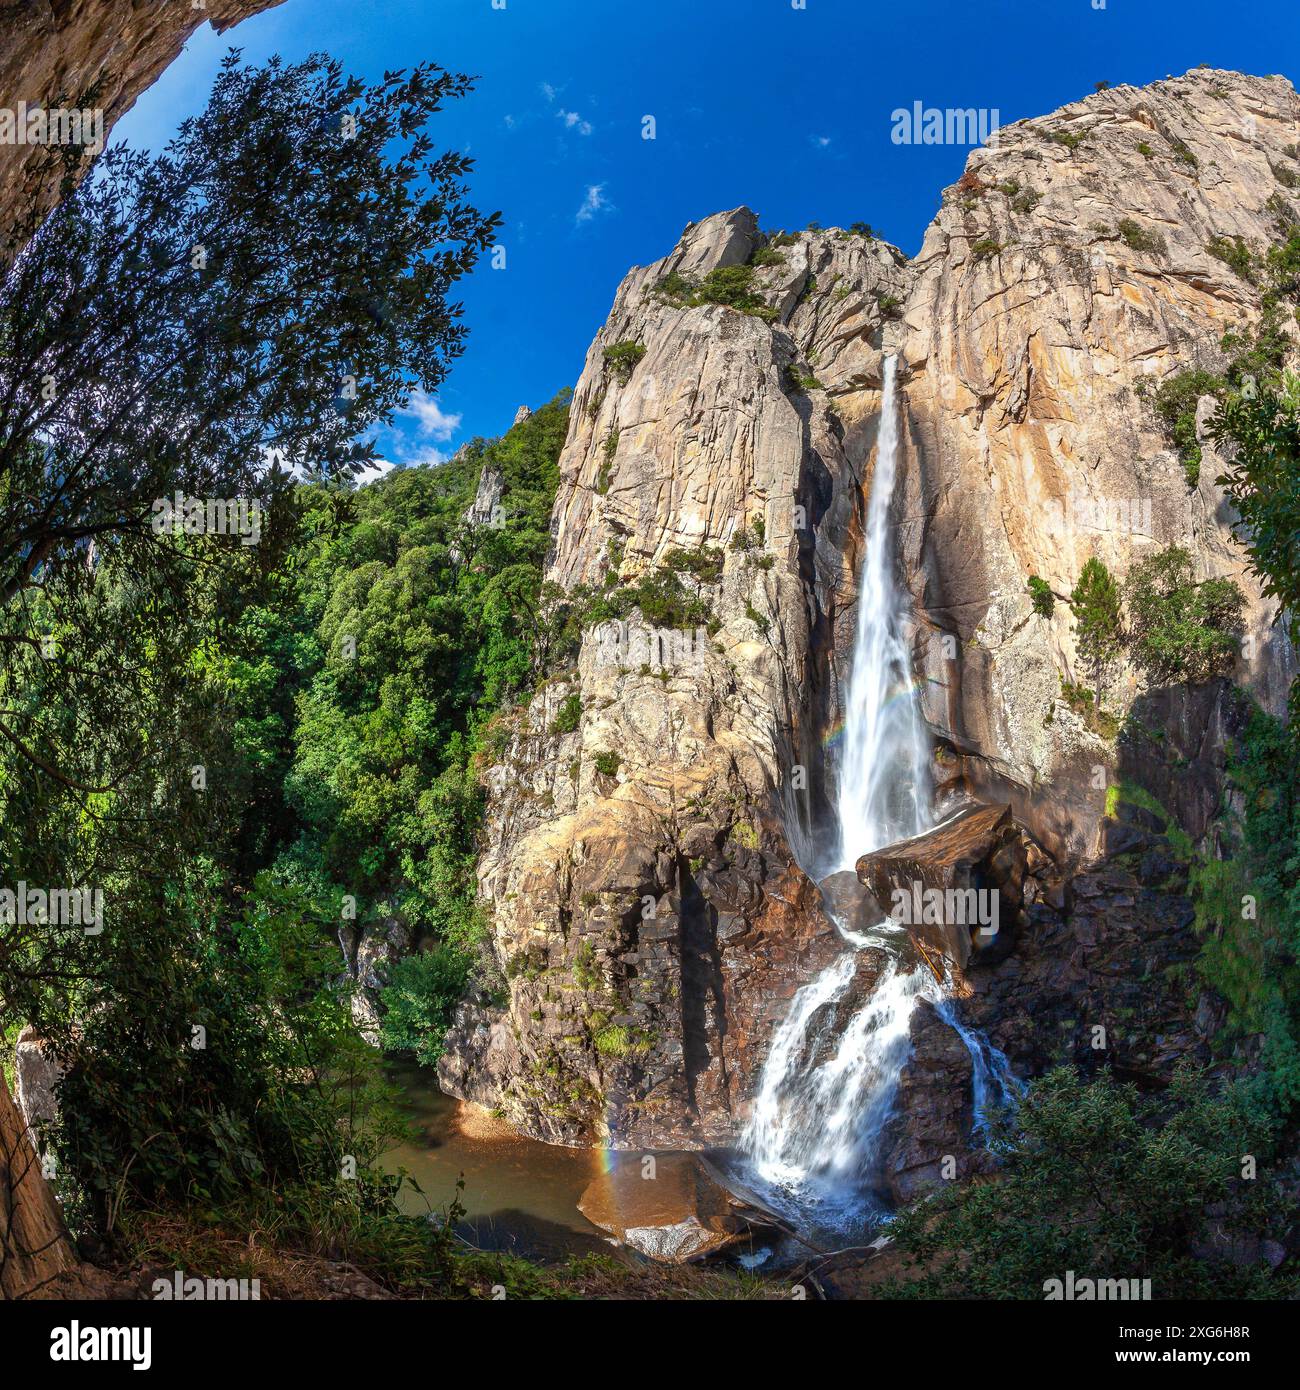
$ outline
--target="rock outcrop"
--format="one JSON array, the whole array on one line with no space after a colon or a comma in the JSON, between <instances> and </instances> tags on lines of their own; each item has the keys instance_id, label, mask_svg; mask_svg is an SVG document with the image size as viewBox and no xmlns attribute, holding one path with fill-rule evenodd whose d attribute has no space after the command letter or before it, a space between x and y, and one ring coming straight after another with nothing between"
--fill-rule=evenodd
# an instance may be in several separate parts
<instances>
[{"instance_id":1,"label":"rock outcrop","mask_svg":"<svg viewBox=\"0 0 1300 1390\"><path fill-rule=\"evenodd\" d=\"M627 275L573 394L547 577L575 598L638 585L653 610L680 622L686 592L689 636L654 630L641 603L626 622L588 628L576 670L555 677L510 724L491 788L480 888L494 916L491 951L500 986L464 1008L439 1074L453 1093L502 1108L515 1124L541 1138L635 1146L716 1144L738 1134L774 1024L795 991L838 947L809 878L828 839L825 741L839 720L853 633L865 495L872 469L884 356L900 357L905 426L894 534L916 620L911 636L942 794L1005 804L1062 868L1088 861L1123 756L1062 698L1077 660L1067 605L1037 617L1026 584L1036 574L1065 595L1094 554L1116 573L1171 542L1190 550L1198 577L1232 576L1244 591L1251 654L1237 678L1276 709L1296 664L1236 540L1211 449L1192 488L1149 398L1171 372L1221 362L1223 330L1258 322L1260 291L1205 248L1218 236L1264 245L1300 213L1290 178L1300 100L1286 80L1200 70L1147 88L1114 87L1043 118L1002 129L996 147L976 149L912 260L864 232L822 230L768 237L743 207L690 226L667 258ZM1197 770L1186 806L1152 759L1153 792L1203 835L1220 781L1227 715L1198 730L1207 708L1203 691L1147 691L1126 671L1107 696L1117 718L1142 700L1183 733ZM989 977L1016 978L1018 952Z\"/></svg>"},{"instance_id":2,"label":"rock outcrop","mask_svg":"<svg viewBox=\"0 0 1300 1390\"><path fill-rule=\"evenodd\" d=\"M870 891L881 914L905 925L912 939L964 972L972 960L985 965L1008 954L1022 922L1026 880L1032 869L1050 862L1011 814L1010 806L973 806L953 815L929 832L859 858L856 867L858 878Z\"/></svg>"},{"instance_id":3,"label":"rock outcrop","mask_svg":"<svg viewBox=\"0 0 1300 1390\"><path fill-rule=\"evenodd\" d=\"M716 1255L740 1243L764 1225L762 1215L748 1208L712 1175L696 1154L679 1153L618 1159L586 1188L577 1206L592 1224L608 1232L617 1242L661 1263L685 1263Z\"/></svg>"},{"instance_id":4,"label":"rock outcrop","mask_svg":"<svg viewBox=\"0 0 1300 1390\"><path fill-rule=\"evenodd\" d=\"M1257 249L1274 243L1300 212L1291 176L1300 99L1287 79L1200 69L1145 88L1117 85L1047 116L1001 128L995 147L974 150L960 183L950 190L914 261L899 343L907 364L912 453L906 523L899 531L928 635L923 644L928 717L936 728L1006 765L1024 786L1043 790L1030 823L1052 850L1087 854L1105 794L1090 783L1094 765L1114 766L1114 750L1088 732L1060 698L1062 673L1076 670L1070 610L1059 603L1051 620L1034 615L1024 586L1033 573L1068 595L1088 557L1097 556L1117 575L1157 548L1176 542L1193 553L1198 577L1232 576L1247 594L1250 651L1240 675L1271 708L1280 708L1296 659L1231 534L1231 513L1215 480L1219 462L1208 448L1193 489L1150 401L1161 380L1186 367L1222 368L1224 330L1254 325L1260 313L1260 289L1208 250L1217 238L1242 238ZM1131 671L1110 695L1122 716L1141 692Z\"/></svg>"},{"instance_id":5,"label":"rock outcrop","mask_svg":"<svg viewBox=\"0 0 1300 1390\"><path fill-rule=\"evenodd\" d=\"M102 113L103 137L180 52L187 38L205 21L220 33L247 17L278 4L280 0L208 0L196 7L182 0L57 0L33 0L29 3L7 4L0 11L0 107L16 113L21 102L31 107L93 109ZM10 236L28 234L57 201L64 170L59 150L50 146L0 143L0 250ZM75 166L78 177L94 162L90 151Z\"/></svg>"}]
</instances>

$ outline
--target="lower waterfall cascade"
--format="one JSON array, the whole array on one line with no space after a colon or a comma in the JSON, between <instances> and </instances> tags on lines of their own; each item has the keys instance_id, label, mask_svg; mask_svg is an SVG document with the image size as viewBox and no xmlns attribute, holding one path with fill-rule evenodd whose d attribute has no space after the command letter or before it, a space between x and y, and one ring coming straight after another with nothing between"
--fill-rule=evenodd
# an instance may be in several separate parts
<instances>
[{"instance_id":1,"label":"lower waterfall cascade","mask_svg":"<svg viewBox=\"0 0 1300 1390\"><path fill-rule=\"evenodd\" d=\"M1014 1106L1022 1088L1002 1053L960 1020L948 987L923 968L906 968L904 931L888 919L860 932L832 913L847 949L796 994L786 1017L774 1033L741 1146L768 1200L794 1219L837 1230L851 1230L886 1213L878 1197L880 1140L894 1108L900 1075L911 1054L909 1026L917 1002L926 998L963 1041L972 1059L976 1134L986 1135L993 1116ZM929 766L930 740L922 717L907 637L909 601L895 580L890 518L899 460L899 408L896 357L884 361L880 429L868 508L856 625L840 755L834 768L836 839L830 862L804 867L815 877L853 869L860 856L923 833L936 823ZM881 951L886 960L868 994L836 1037L832 1035L864 950Z\"/></svg>"}]
</instances>

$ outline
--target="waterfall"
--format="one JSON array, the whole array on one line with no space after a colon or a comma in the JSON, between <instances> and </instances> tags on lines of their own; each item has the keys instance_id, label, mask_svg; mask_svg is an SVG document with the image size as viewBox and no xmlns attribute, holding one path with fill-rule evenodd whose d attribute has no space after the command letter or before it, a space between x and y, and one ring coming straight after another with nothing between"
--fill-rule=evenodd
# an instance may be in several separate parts
<instances>
[{"instance_id":1,"label":"waterfall","mask_svg":"<svg viewBox=\"0 0 1300 1390\"><path fill-rule=\"evenodd\" d=\"M936 1011L958 1035L968 1050L972 1061L973 1127L975 1133L987 1138L993 1125L999 1120L1014 1114L1026 1089L1025 1084L1015 1075L1005 1054L979 1032L966 1026L961 1020L951 999L942 998L936 1001Z\"/></svg>"},{"instance_id":2,"label":"waterfall","mask_svg":"<svg viewBox=\"0 0 1300 1390\"><path fill-rule=\"evenodd\" d=\"M961 1038L972 1058L976 1132L984 1136L1000 1111L1013 1110L1022 1088L1004 1055L961 1021L943 988L925 968L904 968L904 932L886 920L859 932L836 920L848 949L798 992L771 1042L742 1146L768 1200L797 1219L839 1230L852 1229L883 1210L871 1192L882 1185L878 1154L882 1132L892 1113L902 1070L910 1055L910 1019L918 999L928 998ZM931 829L934 823L928 735L921 716L907 639L908 600L896 581L890 517L900 449L896 358L884 363L880 429L868 507L852 659L836 778L837 837L833 856L817 856L836 871L852 870L859 856ZM864 949L883 952L884 963L866 998L835 1038Z\"/></svg>"},{"instance_id":3,"label":"waterfall","mask_svg":"<svg viewBox=\"0 0 1300 1390\"><path fill-rule=\"evenodd\" d=\"M864 934L837 923L850 948L796 995L790 1011L773 1038L742 1144L770 1198L787 1207L814 1212L820 1223L840 1227L859 1221L873 1206L866 1193L881 1132L890 1115L901 1071L909 1055L909 1021L918 997L937 997L938 985L926 971L902 969L897 931L884 921ZM907 603L895 579L889 517L897 472L899 437L896 358L884 363L880 430L868 508L853 653L837 779L837 869L852 869L858 856L928 829L931 816L928 738L917 706L906 639ZM835 1042L824 1037L853 978L859 950L880 947L889 958L869 994Z\"/></svg>"},{"instance_id":4,"label":"waterfall","mask_svg":"<svg viewBox=\"0 0 1300 1390\"><path fill-rule=\"evenodd\" d=\"M905 631L908 609L894 577L894 555L890 540L890 512L896 476L899 435L895 357L884 363L880 432L868 511L857 611L855 642L845 713L842 756L838 773L837 814L839 833L837 869L851 869L860 855L925 831L930 819L929 745L915 695Z\"/></svg>"}]
</instances>

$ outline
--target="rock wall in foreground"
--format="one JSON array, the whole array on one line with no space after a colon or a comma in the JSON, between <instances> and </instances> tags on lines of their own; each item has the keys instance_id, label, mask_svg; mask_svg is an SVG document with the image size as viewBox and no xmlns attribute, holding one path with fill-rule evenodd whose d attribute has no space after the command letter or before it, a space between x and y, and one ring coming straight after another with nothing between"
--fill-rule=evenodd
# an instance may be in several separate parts
<instances>
[{"instance_id":1,"label":"rock wall in foreground","mask_svg":"<svg viewBox=\"0 0 1300 1390\"><path fill-rule=\"evenodd\" d=\"M206 21L219 33L253 14L271 7L280 0L207 0L197 9L186 0L22 0L0 6L0 107L16 112L20 106L97 108L103 111L104 135L179 54L189 36ZM48 214L57 200L63 164L47 147L0 143L0 227L6 235L26 225L29 212ZM78 171L84 174L93 160L83 159Z\"/></svg>"}]
</instances>

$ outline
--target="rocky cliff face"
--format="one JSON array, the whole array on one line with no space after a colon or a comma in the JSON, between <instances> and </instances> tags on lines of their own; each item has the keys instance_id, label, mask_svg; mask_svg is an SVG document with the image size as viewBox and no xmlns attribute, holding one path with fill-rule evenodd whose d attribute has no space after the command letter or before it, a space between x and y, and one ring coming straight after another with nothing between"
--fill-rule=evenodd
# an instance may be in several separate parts
<instances>
[{"instance_id":1,"label":"rocky cliff face","mask_svg":"<svg viewBox=\"0 0 1300 1390\"><path fill-rule=\"evenodd\" d=\"M20 105L101 109L105 139L112 126L179 53L186 39L206 20L218 33L279 0L208 0L196 8L185 0L25 0L0 6L0 106L15 113ZM30 215L43 216L55 205L63 172L58 153L45 146L2 144L0 148L0 227L5 235L31 232ZM92 161L85 157L77 170L83 174Z\"/></svg>"},{"instance_id":2,"label":"rocky cliff face","mask_svg":"<svg viewBox=\"0 0 1300 1390\"><path fill-rule=\"evenodd\" d=\"M1050 622L1033 616L1025 594L1026 576L1036 574L1067 595L1086 560L1095 555L1119 575L1150 551L1176 542L1194 554L1199 578L1228 574L1247 591L1250 646L1241 676L1267 704L1279 708L1295 664L1271 604L1261 601L1234 540L1211 449L1193 490L1150 402L1151 388L1177 369L1222 367L1222 333L1257 322L1260 290L1207 250L1214 237L1241 238L1257 248L1272 244L1300 208L1292 183L1300 102L1289 81L1201 69L1145 88L1119 87L998 132L997 148L974 151L963 180L948 193L915 261L900 346L908 365L913 454L905 548L927 634L923 650L930 722L997 760L1029 788L1050 785L1065 816L1037 813L1038 828L1074 854L1091 849L1099 799L1079 773L1112 758L1060 702L1060 672L1076 669L1069 610L1060 604ZM1131 672L1112 697L1121 713L1139 694ZM948 660L940 634L956 635L956 658Z\"/></svg>"},{"instance_id":3,"label":"rocky cliff face","mask_svg":"<svg viewBox=\"0 0 1300 1390\"><path fill-rule=\"evenodd\" d=\"M1288 178L1300 101L1287 81L1201 70L1145 89L1117 88L1001 133L997 148L975 150L912 262L869 235L829 230L766 239L744 208L689 226L671 255L626 277L577 384L555 508L549 578L570 591L687 576L708 615L688 646L652 629L641 616L587 631L576 671L547 685L514 721L492 788L481 889L491 907L500 992L464 1007L440 1076L449 1091L501 1108L516 1125L545 1138L632 1146L713 1144L736 1137L771 1033L793 993L838 946L807 874L826 835L823 742L835 729L852 636L863 510L877 429L883 356L900 355L907 422L897 547L915 610L914 654L936 743L936 785L999 793L1063 864L1093 854L1106 795L1093 770L1116 776L1116 748L1088 730L1060 696L1076 660L1066 605L1050 620L1034 616L1025 582L1035 573L1066 595L1093 554L1115 572L1175 541L1192 551L1199 576L1232 575L1246 592L1252 648L1240 680L1275 707L1295 666L1269 606L1247 574L1210 451L1193 489L1142 387L1188 366L1218 364L1223 331L1259 318L1259 290L1204 249L1218 235L1267 245L1300 204ZM1195 750L1204 785L1188 816L1212 809L1221 730L1201 691L1142 693ZM1141 694L1131 673L1110 696L1120 714ZM1016 952L996 969L1007 980L1022 968Z\"/></svg>"}]
</instances>

